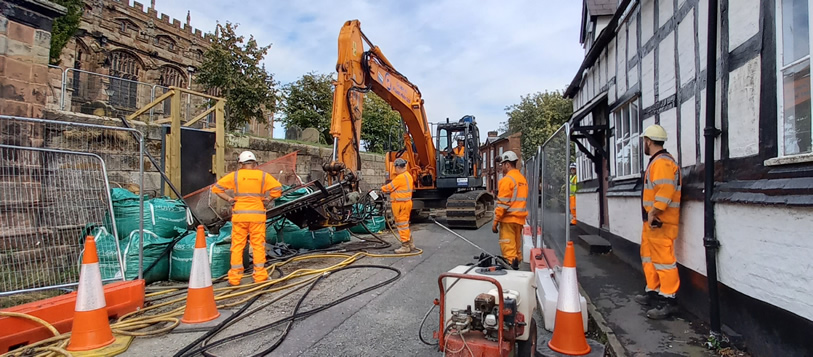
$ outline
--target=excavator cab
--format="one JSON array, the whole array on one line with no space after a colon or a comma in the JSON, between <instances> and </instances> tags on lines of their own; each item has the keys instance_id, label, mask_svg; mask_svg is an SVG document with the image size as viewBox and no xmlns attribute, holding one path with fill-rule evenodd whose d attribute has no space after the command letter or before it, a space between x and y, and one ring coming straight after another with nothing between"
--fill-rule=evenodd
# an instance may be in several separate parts
<instances>
[{"instance_id":1,"label":"excavator cab","mask_svg":"<svg viewBox=\"0 0 813 357\"><path fill-rule=\"evenodd\" d=\"M467 114L457 122L449 122L437 124L436 139L438 170L437 187L443 189L453 188L464 189L479 188L484 184L481 175L481 159L479 153L479 131L473 116Z\"/></svg>"}]
</instances>

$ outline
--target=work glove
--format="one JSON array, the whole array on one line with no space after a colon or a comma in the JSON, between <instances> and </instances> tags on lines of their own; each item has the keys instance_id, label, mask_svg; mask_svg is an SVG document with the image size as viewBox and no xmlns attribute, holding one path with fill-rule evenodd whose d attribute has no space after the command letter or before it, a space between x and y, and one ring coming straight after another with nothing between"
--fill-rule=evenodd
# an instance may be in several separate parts
<instances>
[{"instance_id":1,"label":"work glove","mask_svg":"<svg viewBox=\"0 0 813 357\"><path fill-rule=\"evenodd\" d=\"M498 222L495 221L493 225L492 226L492 232L496 234L497 233L499 232L498 227Z\"/></svg>"}]
</instances>

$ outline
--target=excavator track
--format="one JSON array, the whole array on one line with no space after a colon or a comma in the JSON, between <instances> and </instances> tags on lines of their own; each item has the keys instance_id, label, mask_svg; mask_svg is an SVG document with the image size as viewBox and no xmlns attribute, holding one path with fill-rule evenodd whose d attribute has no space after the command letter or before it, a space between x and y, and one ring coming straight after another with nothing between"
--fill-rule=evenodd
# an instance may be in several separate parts
<instances>
[{"instance_id":1,"label":"excavator track","mask_svg":"<svg viewBox=\"0 0 813 357\"><path fill-rule=\"evenodd\" d=\"M475 190L453 194L447 200L446 208L447 226L457 228L477 229L480 227L493 220L494 200L494 196L490 193L484 190Z\"/></svg>"}]
</instances>

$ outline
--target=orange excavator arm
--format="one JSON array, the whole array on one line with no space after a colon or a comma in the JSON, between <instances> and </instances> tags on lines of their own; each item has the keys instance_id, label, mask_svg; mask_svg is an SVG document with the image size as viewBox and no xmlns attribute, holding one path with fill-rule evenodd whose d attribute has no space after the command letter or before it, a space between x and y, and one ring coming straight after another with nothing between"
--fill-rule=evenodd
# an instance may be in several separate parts
<instances>
[{"instance_id":1,"label":"orange excavator arm","mask_svg":"<svg viewBox=\"0 0 813 357\"><path fill-rule=\"evenodd\" d=\"M328 167L334 167L333 173L338 174L340 165L357 173L361 168L360 152L362 113L365 92L372 91L383 99L400 114L407 128L404 138L405 150L402 155L408 162L408 169L416 179L417 187L428 188L435 186L434 180L421 178L435 178L437 170L436 152L420 92L406 77L398 72L377 46L373 45L362 32L359 20L353 20L345 23L340 32L338 42L337 81L335 85L331 128L330 132L334 139L332 163ZM369 49L365 51L365 43Z\"/></svg>"}]
</instances>

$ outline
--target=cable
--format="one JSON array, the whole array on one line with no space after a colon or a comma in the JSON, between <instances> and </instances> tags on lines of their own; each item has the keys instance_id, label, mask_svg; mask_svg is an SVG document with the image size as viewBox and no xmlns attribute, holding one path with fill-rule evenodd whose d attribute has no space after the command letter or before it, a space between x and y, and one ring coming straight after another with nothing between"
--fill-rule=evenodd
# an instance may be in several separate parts
<instances>
[{"instance_id":1,"label":"cable","mask_svg":"<svg viewBox=\"0 0 813 357\"><path fill-rule=\"evenodd\" d=\"M433 303L432 307L427 311L422 320L419 327L418 334L420 341L426 345L431 346L436 346L440 343L431 343L424 340L422 333L423 327L428 317L435 308L436 306L438 306Z\"/></svg>"},{"instance_id":2,"label":"cable","mask_svg":"<svg viewBox=\"0 0 813 357\"><path fill-rule=\"evenodd\" d=\"M298 319L310 316L358 296L381 287L389 284L400 278L401 273L398 269L382 265L356 265L343 267L319 276L309 287L297 303L291 316L285 317L260 327L216 341L204 347L201 347L190 351L191 347L201 342L199 341L194 342L175 355L175 357L190 356L200 353L206 355L206 351L229 342L253 335L259 333L288 321L292 322ZM396 273L394 277L361 290L357 292L340 298L316 308L302 312L298 312L302 304L313 289L326 278L337 272L352 269L368 269L370 268L390 270ZM290 330L291 324L288 324L283 333L271 347L255 355L256 356L264 356L268 354L278 347L284 340Z\"/></svg>"}]
</instances>

